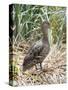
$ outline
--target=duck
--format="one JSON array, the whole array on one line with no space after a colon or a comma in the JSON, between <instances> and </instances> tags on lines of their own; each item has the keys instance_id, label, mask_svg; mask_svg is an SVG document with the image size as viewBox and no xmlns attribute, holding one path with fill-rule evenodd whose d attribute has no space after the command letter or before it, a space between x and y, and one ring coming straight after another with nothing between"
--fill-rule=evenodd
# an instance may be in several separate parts
<instances>
[{"instance_id":1,"label":"duck","mask_svg":"<svg viewBox=\"0 0 68 90\"><path fill-rule=\"evenodd\" d=\"M32 45L29 49L28 52L24 58L23 65L23 71L29 70L31 67L35 66L36 68L36 70L41 69L42 69L42 63L43 61L47 56L50 50L50 46L48 36L48 31L50 27L50 23L47 21L46 21L42 22L42 24L40 25L40 29L43 35L42 35L41 39L40 39L34 43Z\"/></svg>"}]
</instances>

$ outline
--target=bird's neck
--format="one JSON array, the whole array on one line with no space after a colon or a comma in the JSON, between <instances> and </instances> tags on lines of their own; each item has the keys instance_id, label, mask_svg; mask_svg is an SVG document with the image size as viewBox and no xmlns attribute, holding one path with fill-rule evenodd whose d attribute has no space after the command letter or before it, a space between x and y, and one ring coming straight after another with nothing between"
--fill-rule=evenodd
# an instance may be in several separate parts
<instances>
[{"instance_id":1,"label":"bird's neck","mask_svg":"<svg viewBox=\"0 0 68 90\"><path fill-rule=\"evenodd\" d=\"M43 36L43 41L48 42L49 42L48 37L48 35L44 35L46 36Z\"/></svg>"},{"instance_id":2,"label":"bird's neck","mask_svg":"<svg viewBox=\"0 0 68 90\"><path fill-rule=\"evenodd\" d=\"M49 43L48 36L48 28L41 28L43 35L43 39L42 37L43 42L44 42L47 43L45 42Z\"/></svg>"},{"instance_id":3,"label":"bird's neck","mask_svg":"<svg viewBox=\"0 0 68 90\"><path fill-rule=\"evenodd\" d=\"M48 32L49 31L45 30L43 30L43 39L44 41L48 41ZM44 31L48 31L46 32Z\"/></svg>"},{"instance_id":4,"label":"bird's neck","mask_svg":"<svg viewBox=\"0 0 68 90\"><path fill-rule=\"evenodd\" d=\"M43 33L43 38L42 39L43 43L48 43L49 45L48 33L46 34L47 33Z\"/></svg>"}]
</instances>

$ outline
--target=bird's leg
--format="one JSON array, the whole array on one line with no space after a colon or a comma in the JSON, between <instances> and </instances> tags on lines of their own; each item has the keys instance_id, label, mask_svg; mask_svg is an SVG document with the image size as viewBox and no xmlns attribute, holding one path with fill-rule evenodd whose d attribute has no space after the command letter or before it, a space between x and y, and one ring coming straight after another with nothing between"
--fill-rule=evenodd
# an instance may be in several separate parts
<instances>
[{"instance_id":1,"label":"bird's leg","mask_svg":"<svg viewBox=\"0 0 68 90\"><path fill-rule=\"evenodd\" d=\"M42 71L42 64L40 62L40 68Z\"/></svg>"},{"instance_id":2,"label":"bird's leg","mask_svg":"<svg viewBox=\"0 0 68 90\"><path fill-rule=\"evenodd\" d=\"M37 56L36 59L38 63L35 65L37 71L38 70L42 70L42 67L41 62L38 61L43 58L41 57L43 56Z\"/></svg>"}]
</instances>

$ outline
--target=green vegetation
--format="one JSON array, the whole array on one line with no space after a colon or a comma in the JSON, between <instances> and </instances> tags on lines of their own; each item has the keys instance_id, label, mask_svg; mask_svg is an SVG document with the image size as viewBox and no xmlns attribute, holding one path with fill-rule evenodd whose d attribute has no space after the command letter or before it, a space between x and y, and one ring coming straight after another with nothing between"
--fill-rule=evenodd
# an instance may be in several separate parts
<instances>
[{"instance_id":1,"label":"green vegetation","mask_svg":"<svg viewBox=\"0 0 68 90\"><path fill-rule=\"evenodd\" d=\"M61 41L57 39L64 33L62 32L66 31L66 28L62 29L65 22L66 22L65 19L66 15L65 17L66 12L66 8L64 7L60 7L56 6L55 8L55 6L49 7L51 6L47 6L31 5L20 5L16 4L14 5L13 6L13 13L12 17L14 24L16 27L14 31L14 35L15 39L19 40L23 39L28 40L32 38L32 36L31 38L32 35L35 40L40 38L42 34L41 33L39 29L40 28L40 24L45 20L48 20L49 21L51 26L50 31L52 32L49 32L49 37L51 38L52 36L52 41L50 40L51 42L56 43L57 41Z\"/></svg>"}]
</instances>

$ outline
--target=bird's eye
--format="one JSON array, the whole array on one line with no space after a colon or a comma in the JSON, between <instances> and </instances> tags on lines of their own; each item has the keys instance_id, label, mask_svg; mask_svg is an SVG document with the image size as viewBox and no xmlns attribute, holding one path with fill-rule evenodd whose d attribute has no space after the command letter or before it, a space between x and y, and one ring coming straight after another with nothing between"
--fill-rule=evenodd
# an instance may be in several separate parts
<instances>
[{"instance_id":1,"label":"bird's eye","mask_svg":"<svg viewBox=\"0 0 68 90\"><path fill-rule=\"evenodd\" d=\"M26 63L23 63L23 67L25 64Z\"/></svg>"}]
</instances>

